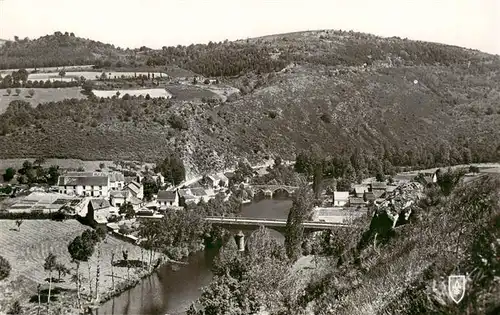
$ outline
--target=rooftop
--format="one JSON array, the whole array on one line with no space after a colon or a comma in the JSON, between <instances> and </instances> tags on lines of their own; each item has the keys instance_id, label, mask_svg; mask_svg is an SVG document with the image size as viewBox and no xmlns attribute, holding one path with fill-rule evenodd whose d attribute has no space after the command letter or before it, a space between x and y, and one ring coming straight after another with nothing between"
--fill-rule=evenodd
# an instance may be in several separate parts
<instances>
[{"instance_id":1,"label":"rooftop","mask_svg":"<svg viewBox=\"0 0 500 315\"><path fill-rule=\"evenodd\" d=\"M157 199L159 200L163 200L174 201L176 198L176 193L177 192L173 191L160 190L158 193Z\"/></svg>"},{"instance_id":2,"label":"rooftop","mask_svg":"<svg viewBox=\"0 0 500 315\"><path fill-rule=\"evenodd\" d=\"M192 195L200 197L205 196L207 195L206 191L202 188L194 187L196 188L191 188L190 190Z\"/></svg>"},{"instance_id":3,"label":"rooftop","mask_svg":"<svg viewBox=\"0 0 500 315\"><path fill-rule=\"evenodd\" d=\"M371 184L371 188L374 189L385 189L387 188L387 184L384 182L372 182Z\"/></svg>"},{"instance_id":4,"label":"rooftop","mask_svg":"<svg viewBox=\"0 0 500 315\"><path fill-rule=\"evenodd\" d=\"M59 177L58 182L58 186L108 186L108 176L102 175L92 175L88 176L88 175L84 176L76 175L64 175Z\"/></svg>"},{"instance_id":5,"label":"rooftop","mask_svg":"<svg viewBox=\"0 0 500 315\"><path fill-rule=\"evenodd\" d=\"M132 181L126 185L126 188L137 194L138 193L139 193L141 186L142 185L136 182L137 181Z\"/></svg>"},{"instance_id":6,"label":"rooftop","mask_svg":"<svg viewBox=\"0 0 500 315\"><path fill-rule=\"evenodd\" d=\"M347 201L349 198L349 192L345 191L334 191L333 196L334 196L334 200L343 200Z\"/></svg>"},{"instance_id":7,"label":"rooftop","mask_svg":"<svg viewBox=\"0 0 500 315\"><path fill-rule=\"evenodd\" d=\"M94 210L97 210L110 207L111 206L108 200L104 199L92 199L90 202Z\"/></svg>"},{"instance_id":8,"label":"rooftop","mask_svg":"<svg viewBox=\"0 0 500 315\"><path fill-rule=\"evenodd\" d=\"M348 199L350 200L349 201L351 205L354 204L365 204L365 202L363 198L361 197L352 197Z\"/></svg>"},{"instance_id":9,"label":"rooftop","mask_svg":"<svg viewBox=\"0 0 500 315\"><path fill-rule=\"evenodd\" d=\"M128 194L126 191L111 191L110 194L111 197L116 198L127 198Z\"/></svg>"},{"instance_id":10,"label":"rooftop","mask_svg":"<svg viewBox=\"0 0 500 315\"><path fill-rule=\"evenodd\" d=\"M109 175L110 181L113 182L124 182L125 180L125 179L124 175L120 172L110 172Z\"/></svg>"}]
</instances>

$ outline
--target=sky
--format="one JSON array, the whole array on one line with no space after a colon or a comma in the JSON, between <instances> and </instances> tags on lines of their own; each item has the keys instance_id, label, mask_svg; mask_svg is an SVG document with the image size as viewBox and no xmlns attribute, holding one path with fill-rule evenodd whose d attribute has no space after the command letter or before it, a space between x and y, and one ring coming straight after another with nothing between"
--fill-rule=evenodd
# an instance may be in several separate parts
<instances>
[{"instance_id":1,"label":"sky","mask_svg":"<svg viewBox=\"0 0 500 315\"><path fill-rule=\"evenodd\" d=\"M179 44L184 45L214 41L233 40L287 32L326 29L352 30L384 36L390 36L443 43L477 49L500 55L500 0L304 0L82 0L0 0L0 39L12 39L16 35L21 38L28 37L32 39L59 31L73 32L80 37L89 38L123 47L136 48L142 46L157 48Z\"/></svg>"}]
</instances>

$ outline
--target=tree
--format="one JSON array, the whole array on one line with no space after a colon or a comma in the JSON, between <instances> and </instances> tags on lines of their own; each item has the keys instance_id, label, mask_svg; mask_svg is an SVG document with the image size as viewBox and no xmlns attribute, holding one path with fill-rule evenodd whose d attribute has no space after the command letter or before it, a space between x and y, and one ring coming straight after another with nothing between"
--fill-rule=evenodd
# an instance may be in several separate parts
<instances>
[{"instance_id":1,"label":"tree","mask_svg":"<svg viewBox=\"0 0 500 315\"><path fill-rule=\"evenodd\" d=\"M20 88L16 88L15 91L18 97L20 95L21 91L21 89Z\"/></svg>"},{"instance_id":2,"label":"tree","mask_svg":"<svg viewBox=\"0 0 500 315\"><path fill-rule=\"evenodd\" d=\"M120 94L120 93L118 90L116 93L116 97L119 98Z\"/></svg>"},{"instance_id":3,"label":"tree","mask_svg":"<svg viewBox=\"0 0 500 315\"><path fill-rule=\"evenodd\" d=\"M101 163L100 162L99 167L101 170L105 168L105 163Z\"/></svg>"},{"instance_id":4,"label":"tree","mask_svg":"<svg viewBox=\"0 0 500 315\"><path fill-rule=\"evenodd\" d=\"M303 224L309 217L312 206L312 198L310 190L308 186L303 183L296 192L291 209L290 209L287 221L285 239L285 247L288 258L294 261L298 259L301 253L301 247L303 239Z\"/></svg>"},{"instance_id":5,"label":"tree","mask_svg":"<svg viewBox=\"0 0 500 315\"><path fill-rule=\"evenodd\" d=\"M80 280L79 267L81 262L88 261L92 255L94 251L94 247L95 243L92 241L92 237L89 233L85 234L88 230L87 230L80 236L75 237L73 241L68 245L68 251L72 259L76 264L76 280L77 292L78 308L81 309Z\"/></svg>"},{"instance_id":6,"label":"tree","mask_svg":"<svg viewBox=\"0 0 500 315\"><path fill-rule=\"evenodd\" d=\"M13 91L9 88L7 88L6 91L6 93L10 96L12 92Z\"/></svg>"},{"instance_id":7,"label":"tree","mask_svg":"<svg viewBox=\"0 0 500 315\"><path fill-rule=\"evenodd\" d=\"M90 94L92 91L94 87L93 83L91 82L93 81L85 81L82 86L82 88L86 94Z\"/></svg>"},{"instance_id":8,"label":"tree","mask_svg":"<svg viewBox=\"0 0 500 315\"><path fill-rule=\"evenodd\" d=\"M61 70L59 73L60 78L61 76L61 82L62 80L65 76L66 74L65 70Z\"/></svg>"},{"instance_id":9,"label":"tree","mask_svg":"<svg viewBox=\"0 0 500 315\"><path fill-rule=\"evenodd\" d=\"M20 227L24 221L25 220L19 219L15 221L15 223L18 229L18 231L20 231Z\"/></svg>"},{"instance_id":10,"label":"tree","mask_svg":"<svg viewBox=\"0 0 500 315\"><path fill-rule=\"evenodd\" d=\"M99 304L100 298L99 288L100 282L100 267L101 261L102 243L105 239L107 234L105 229L101 227L100 227L96 229L96 231L98 238L98 245L97 249L98 249L97 253L96 284L96 291L95 302Z\"/></svg>"},{"instance_id":11,"label":"tree","mask_svg":"<svg viewBox=\"0 0 500 315\"><path fill-rule=\"evenodd\" d=\"M135 212L133 208L133 205L129 202L125 202L127 203L122 204L119 209L119 214L124 214L126 219L130 219L134 217L135 216Z\"/></svg>"},{"instance_id":12,"label":"tree","mask_svg":"<svg viewBox=\"0 0 500 315\"><path fill-rule=\"evenodd\" d=\"M139 236L145 239L145 241L141 242L141 246L145 248L145 249L149 251L149 266L152 267L153 253L157 246L157 239L159 235L160 235L162 231L162 227L161 222L154 220L148 220L139 226Z\"/></svg>"},{"instance_id":13,"label":"tree","mask_svg":"<svg viewBox=\"0 0 500 315\"><path fill-rule=\"evenodd\" d=\"M0 281L8 277L10 273L11 269L10 263L4 258L5 257L0 256Z\"/></svg>"},{"instance_id":14,"label":"tree","mask_svg":"<svg viewBox=\"0 0 500 315\"><path fill-rule=\"evenodd\" d=\"M59 272L58 273L58 282L61 282L61 276L66 276L70 272L69 270L64 264L57 262L55 266L55 271Z\"/></svg>"},{"instance_id":15,"label":"tree","mask_svg":"<svg viewBox=\"0 0 500 315\"><path fill-rule=\"evenodd\" d=\"M5 182L9 182L10 181L14 178L16 171L12 168L7 168L4 174L3 173L3 178Z\"/></svg>"},{"instance_id":16,"label":"tree","mask_svg":"<svg viewBox=\"0 0 500 315\"><path fill-rule=\"evenodd\" d=\"M53 253L49 253L49 254L46 258L43 266L44 270L49 272L49 288L48 292L47 309L47 313L50 314L50 302L51 296L52 276L52 271L56 269L57 262L57 258Z\"/></svg>"},{"instance_id":17,"label":"tree","mask_svg":"<svg viewBox=\"0 0 500 315\"><path fill-rule=\"evenodd\" d=\"M376 176L376 180L377 182L381 182L385 181L385 177L382 173L378 172L377 172Z\"/></svg>"},{"instance_id":18,"label":"tree","mask_svg":"<svg viewBox=\"0 0 500 315\"><path fill-rule=\"evenodd\" d=\"M47 183L50 185L55 185L57 182L60 175L60 173L59 166L51 165L53 166L50 166L46 175L47 179Z\"/></svg>"},{"instance_id":19,"label":"tree","mask_svg":"<svg viewBox=\"0 0 500 315\"><path fill-rule=\"evenodd\" d=\"M173 154L173 155L167 157L162 161L158 162L156 165L156 171L161 173L165 178L169 182L175 185L179 184L185 180L185 168L183 162L178 155Z\"/></svg>"},{"instance_id":20,"label":"tree","mask_svg":"<svg viewBox=\"0 0 500 315\"><path fill-rule=\"evenodd\" d=\"M22 314L22 308L20 303L17 299L11 306L8 312L8 314Z\"/></svg>"},{"instance_id":21,"label":"tree","mask_svg":"<svg viewBox=\"0 0 500 315\"><path fill-rule=\"evenodd\" d=\"M45 158L41 157L40 157L36 159L35 160L33 164L37 166L37 167L41 167L41 165L45 163Z\"/></svg>"},{"instance_id":22,"label":"tree","mask_svg":"<svg viewBox=\"0 0 500 315\"><path fill-rule=\"evenodd\" d=\"M35 92L35 90L34 89L30 89L29 88L28 93L31 98L34 96Z\"/></svg>"}]
</instances>

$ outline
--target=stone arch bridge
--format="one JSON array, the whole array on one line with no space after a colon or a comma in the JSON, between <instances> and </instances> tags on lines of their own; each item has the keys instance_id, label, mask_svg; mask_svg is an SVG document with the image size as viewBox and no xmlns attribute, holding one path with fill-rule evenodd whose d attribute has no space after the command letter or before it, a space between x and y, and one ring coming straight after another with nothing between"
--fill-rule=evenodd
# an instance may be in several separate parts
<instances>
[{"instance_id":1,"label":"stone arch bridge","mask_svg":"<svg viewBox=\"0 0 500 315\"><path fill-rule=\"evenodd\" d=\"M271 198L278 193L283 194L287 196L292 196L296 191L299 187L295 186L279 185L253 185L248 187L252 190L254 196L259 194L263 194L264 196L271 197Z\"/></svg>"}]
</instances>

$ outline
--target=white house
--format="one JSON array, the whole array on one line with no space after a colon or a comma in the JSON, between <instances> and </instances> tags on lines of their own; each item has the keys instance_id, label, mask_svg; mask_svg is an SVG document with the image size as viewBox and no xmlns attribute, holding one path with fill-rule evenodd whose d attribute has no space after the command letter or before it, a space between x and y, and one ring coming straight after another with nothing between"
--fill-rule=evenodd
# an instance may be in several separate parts
<instances>
[{"instance_id":1,"label":"white house","mask_svg":"<svg viewBox=\"0 0 500 315\"><path fill-rule=\"evenodd\" d=\"M108 200L104 199L92 199L88 202L90 202L94 211L94 218L97 216L101 216L105 218L107 218L114 215L118 215L118 210L116 207L112 207Z\"/></svg>"},{"instance_id":2,"label":"white house","mask_svg":"<svg viewBox=\"0 0 500 315\"><path fill-rule=\"evenodd\" d=\"M179 196L177 192L176 191L172 191L160 190L158 193L157 201L160 206L160 208L164 208L170 206L174 207L178 207L179 205Z\"/></svg>"},{"instance_id":3,"label":"white house","mask_svg":"<svg viewBox=\"0 0 500 315\"><path fill-rule=\"evenodd\" d=\"M349 192L345 191L334 191L333 196L333 206L338 207L340 207L344 206L348 203L349 199Z\"/></svg>"},{"instance_id":4,"label":"white house","mask_svg":"<svg viewBox=\"0 0 500 315\"><path fill-rule=\"evenodd\" d=\"M119 207L124 204L127 200L128 191L111 191L110 195L110 199L111 205L115 207Z\"/></svg>"},{"instance_id":5,"label":"white house","mask_svg":"<svg viewBox=\"0 0 500 315\"><path fill-rule=\"evenodd\" d=\"M222 173L217 173L219 174L210 175L206 176L205 179L206 182L210 188L227 187L228 187L229 183L229 179Z\"/></svg>"},{"instance_id":6,"label":"white house","mask_svg":"<svg viewBox=\"0 0 500 315\"><path fill-rule=\"evenodd\" d=\"M144 190L143 185L135 181L133 181L125 185L125 190L127 191L133 196L138 199L143 199L144 197Z\"/></svg>"},{"instance_id":7,"label":"white house","mask_svg":"<svg viewBox=\"0 0 500 315\"><path fill-rule=\"evenodd\" d=\"M357 197L362 198L364 195L364 193L369 191L369 186L367 185L354 185L354 192L356 196Z\"/></svg>"},{"instance_id":8,"label":"white house","mask_svg":"<svg viewBox=\"0 0 500 315\"><path fill-rule=\"evenodd\" d=\"M124 187L125 183L125 179L124 175L120 172L109 172L108 175L110 179L110 189L113 190L122 190Z\"/></svg>"},{"instance_id":9,"label":"white house","mask_svg":"<svg viewBox=\"0 0 500 315\"><path fill-rule=\"evenodd\" d=\"M110 189L110 181L108 176L98 172L71 172L59 177L58 184L59 193L81 196L100 197L108 197Z\"/></svg>"}]
</instances>

